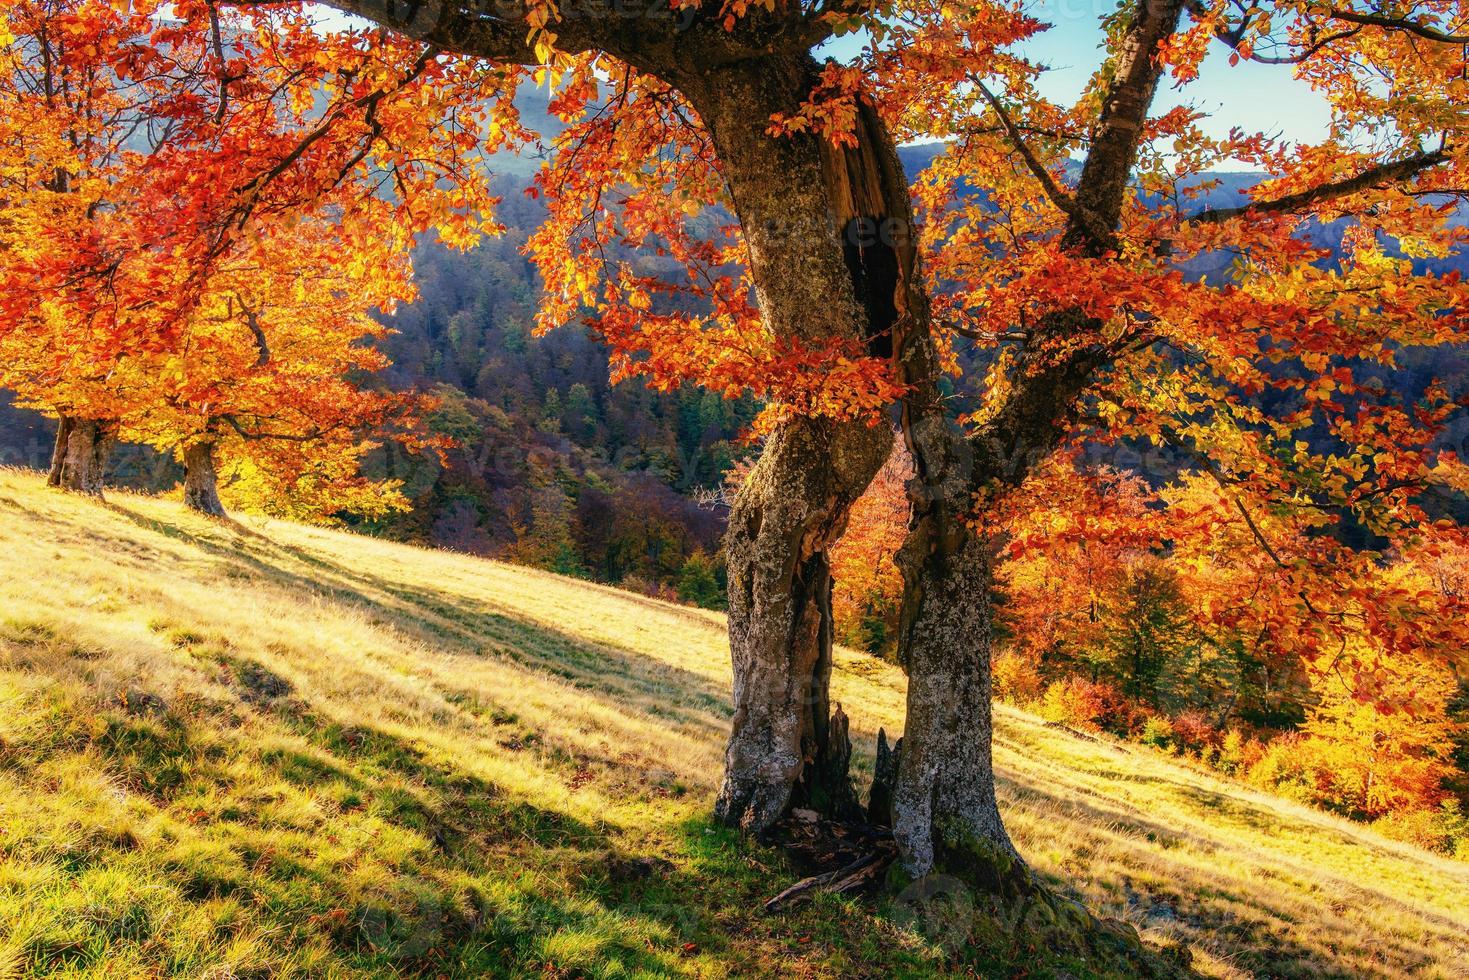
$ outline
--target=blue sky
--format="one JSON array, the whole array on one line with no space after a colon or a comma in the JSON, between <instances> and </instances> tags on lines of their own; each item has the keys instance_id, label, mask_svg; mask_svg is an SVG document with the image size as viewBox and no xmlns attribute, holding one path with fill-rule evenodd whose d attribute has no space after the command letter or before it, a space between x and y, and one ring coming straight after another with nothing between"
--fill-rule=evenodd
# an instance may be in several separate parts
<instances>
[{"instance_id":1,"label":"blue sky","mask_svg":"<svg viewBox=\"0 0 1469 980\"><path fill-rule=\"evenodd\" d=\"M1326 102L1305 84L1293 78L1291 67L1266 65L1250 62L1230 67L1227 47L1215 42L1198 80L1183 90L1174 90L1169 79L1161 86L1155 107L1158 112L1185 101L1217 117L1211 128L1222 136L1232 126L1280 134L1293 141L1318 141L1325 136L1330 119ZM1034 58L1055 68L1042 77L1043 93L1054 99L1075 99L1097 65L1101 40L1100 17L1116 8L1105 0L1044 0L1035 6L1035 15L1055 26L1033 40L1025 49Z\"/></svg>"},{"instance_id":2,"label":"blue sky","mask_svg":"<svg viewBox=\"0 0 1469 980\"><path fill-rule=\"evenodd\" d=\"M1224 137L1233 126L1280 136L1294 142L1317 142L1325 138L1330 118L1326 103L1306 85L1293 79L1290 66L1272 66L1248 62L1230 67L1227 48L1216 42L1199 78L1183 90L1175 90L1166 78L1154 104L1157 112L1185 102L1211 114L1204 128L1213 135ZM1038 82L1043 94L1054 101L1068 104L1077 98L1099 62L1101 37L1100 18L1116 10L1116 0L1035 0L1032 15L1053 25L1023 48L1035 60L1051 67ZM853 53L862 42L855 35L826 44L825 51L839 60ZM349 23L351 19L319 5L315 10L324 23Z\"/></svg>"},{"instance_id":3,"label":"blue sky","mask_svg":"<svg viewBox=\"0 0 1469 980\"><path fill-rule=\"evenodd\" d=\"M1279 135L1293 142L1315 142L1324 138L1329 124L1329 110L1324 100L1303 83L1293 79L1291 67L1245 63L1229 66L1227 48L1215 43L1198 79L1182 90L1176 90L1166 78L1154 103L1157 113L1184 102L1212 115L1205 128L1214 135L1225 136L1232 126ZM1033 6L1033 16L1054 26L1030 41L1023 49L1032 59L1052 67L1039 81L1043 95L1066 104L1076 99L1098 65L1102 35L1099 18L1117 9L1113 0L1041 0ZM830 46L832 55L839 58L856 39L842 39Z\"/></svg>"}]
</instances>

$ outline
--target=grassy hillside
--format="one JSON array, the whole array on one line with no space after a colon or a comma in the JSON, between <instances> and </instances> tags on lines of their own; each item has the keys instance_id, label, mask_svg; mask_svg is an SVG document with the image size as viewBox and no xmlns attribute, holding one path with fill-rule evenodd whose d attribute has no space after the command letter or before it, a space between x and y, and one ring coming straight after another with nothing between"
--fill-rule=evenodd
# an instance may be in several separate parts
<instances>
[{"instance_id":1,"label":"grassy hillside","mask_svg":"<svg viewBox=\"0 0 1469 980\"><path fill-rule=\"evenodd\" d=\"M728 662L720 617L538 572L278 522L206 523L168 501L117 495L105 507L45 491L36 475L0 470L0 978L40 975L233 977L434 975L651 976L924 976L944 973L938 953L879 909L832 897L775 918L758 906L793 877L778 854L747 846L706 820L727 723ZM1377 837L1365 829L1230 785L1146 750L1079 738L1002 707L997 750L1006 813L1023 853L1096 909L1131 921L1152 941L1190 944L1201 973L1222 976L1469 976L1469 868ZM842 653L836 684L862 748L901 719L902 675L881 663ZM990 950L1029 963L1025 950Z\"/></svg>"}]
</instances>

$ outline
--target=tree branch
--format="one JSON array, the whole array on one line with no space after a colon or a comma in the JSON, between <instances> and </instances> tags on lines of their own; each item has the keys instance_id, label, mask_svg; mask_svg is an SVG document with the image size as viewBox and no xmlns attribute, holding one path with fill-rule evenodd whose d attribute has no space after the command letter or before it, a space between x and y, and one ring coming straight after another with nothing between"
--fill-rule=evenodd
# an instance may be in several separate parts
<instances>
[{"instance_id":1,"label":"tree branch","mask_svg":"<svg viewBox=\"0 0 1469 980\"><path fill-rule=\"evenodd\" d=\"M1429 169L1449 161L1451 156L1447 146L1436 150L1419 153L1401 160L1376 165L1351 178L1324 184L1271 201L1253 202L1242 206L1202 211L1183 220L1187 223L1220 223L1244 216L1258 214L1301 212L1316 204L1350 195L1391 183L1406 181Z\"/></svg>"},{"instance_id":2,"label":"tree branch","mask_svg":"<svg viewBox=\"0 0 1469 980\"><path fill-rule=\"evenodd\" d=\"M319 427L300 433L284 433L264 431L251 431L242 426L234 415L224 415L219 417L231 427L241 439L248 441L279 441L305 443L317 441L329 433L346 427L338 424L323 428Z\"/></svg>"},{"instance_id":3,"label":"tree branch","mask_svg":"<svg viewBox=\"0 0 1469 980\"><path fill-rule=\"evenodd\" d=\"M1053 175L1034 154L1017 126L999 100L981 80L974 78L974 83L995 112L1002 124L1012 144L1045 191L1047 196L1058 209L1069 215L1073 213L1075 202L1055 181Z\"/></svg>"},{"instance_id":4,"label":"tree branch","mask_svg":"<svg viewBox=\"0 0 1469 980\"><path fill-rule=\"evenodd\" d=\"M1063 238L1064 245L1098 256L1111 248L1152 102L1164 66L1157 56L1160 43L1175 32L1187 0L1154 0L1137 4L1133 17L1118 48L1111 83L1105 95L1101 115L1073 197L1076 205Z\"/></svg>"},{"instance_id":5,"label":"tree branch","mask_svg":"<svg viewBox=\"0 0 1469 980\"><path fill-rule=\"evenodd\" d=\"M1367 14L1339 8L1331 8L1326 13L1331 18L1365 26L1379 27L1392 31L1406 32L1434 42L1456 44L1469 44L1469 34L1460 34L1445 32L1420 21L1380 14Z\"/></svg>"}]
</instances>

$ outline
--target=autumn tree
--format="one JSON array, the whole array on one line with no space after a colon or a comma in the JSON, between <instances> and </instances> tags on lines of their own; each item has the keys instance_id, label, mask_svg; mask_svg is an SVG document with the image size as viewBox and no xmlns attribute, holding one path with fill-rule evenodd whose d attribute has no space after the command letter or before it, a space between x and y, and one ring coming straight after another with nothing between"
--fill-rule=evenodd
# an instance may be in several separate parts
<instances>
[{"instance_id":1,"label":"autumn tree","mask_svg":"<svg viewBox=\"0 0 1469 980\"><path fill-rule=\"evenodd\" d=\"M914 500L916 529L906 553L909 713L894 828L910 864L922 868L972 834L1003 854L1012 850L994 807L988 747L989 649L993 632L992 585L1004 538L998 507L1067 439L1140 437L1172 444L1223 489L1235 523L1267 557L1274 550L1255 515L1289 509L1319 528L1358 519L1383 537L1462 535L1458 526L1437 519L1426 496L1434 486L1463 492L1463 464L1436 440L1462 399L1437 386L1409 393L1370 379L1373 364L1390 369L1402 348L1463 342L1463 286L1456 276L1421 271L1404 254L1444 255L1463 240L1451 217L1463 184L1464 83L1457 36L1464 14L1456 5L1426 3L1399 10L1158 2L1124 6L1106 21L1107 57L1078 104L1049 104L1034 91L1037 63L1003 54L977 64L959 31L936 38L927 23L898 25L904 46L926 47L923 78L895 77L891 97L911 109L911 129L954 134L955 144L920 188L935 276L958 285L942 296L939 319L955 335L991 346L981 408L955 433L934 384L944 347L918 343L906 355L906 429L924 487ZM1186 86L1216 43L1230 45L1237 57L1285 61L1333 103L1337 125L1322 145L1302 146L1237 131L1228 140L1210 139L1187 108L1152 115L1152 96L1166 76ZM1338 640L1342 621L1361 617L1390 636L1403 624L1361 611L1348 569L1374 560L1319 532L1299 562L1273 555L1291 588L1274 615L1311 614L1298 649L1308 653ZM1209 172L1231 159L1244 159L1268 174L1239 208L1208 208ZM1344 255L1337 257L1301 233L1304 223L1341 219L1352 223ZM1226 247L1240 257L1230 274L1216 281L1188 277L1181 264ZM1346 661L1359 697L1376 691L1371 665ZM994 180L983 201L960 190L979 173ZM1255 396L1285 392L1272 412ZM933 75L948 82L934 98Z\"/></svg>"},{"instance_id":2,"label":"autumn tree","mask_svg":"<svg viewBox=\"0 0 1469 980\"><path fill-rule=\"evenodd\" d=\"M217 264L178 345L159 354L133 353L119 361L114 383L135 392L136 409L120 421L122 436L178 455L185 468L185 505L210 515L224 514L217 485L220 468L253 474L254 505L271 510L271 498L304 500L308 473L331 474L334 500L327 508L374 514L396 498L393 486L358 476L358 461L372 446L362 433L392 433L415 446L430 441L417 434L415 413L428 405L416 396L368 389L355 380L384 368L388 362L374 344L387 330L369 314L412 296L404 250L381 248L382 235L359 245L344 242L351 230L317 219L305 219L254 236ZM343 245L356 258L342 264Z\"/></svg>"},{"instance_id":3,"label":"autumn tree","mask_svg":"<svg viewBox=\"0 0 1469 980\"><path fill-rule=\"evenodd\" d=\"M165 79L173 67L165 52L139 46L121 54L149 34L146 12L90 11L75 2L7 4L3 10L4 53L0 73L3 204L4 305L0 315L0 379L32 404L48 406L58 418L58 436L50 478L52 484L99 495L106 455L117 434L115 415L102 392L110 363L109 339L78 326L82 303L92 306L118 298L76 280L66 263L100 252L100 237L113 215L104 205L104 194L118 200L132 192L125 182L126 160L140 157L138 144L169 122L154 103L172 88ZM187 80L178 77L181 99L193 95Z\"/></svg>"},{"instance_id":4,"label":"autumn tree","mask_svg":"<svg viewBox=\"0 0 1469 980\"><path fill-rule=\"evenodd\" d=\"M1411 411L1338 374L1366 357L1390 364L1396 344L1449 342L1458 336L1457 283L1417 272L1378 235L1439 255L1458 241L1445 209L1422 195L1459 187L1457 10L1446 2L1388 11L1278 4L1271 13L1174 1L1123 6L1107 23L1106 62L1077 106L1051 106L1033 91L1038 67L1010 47L1042 26L1019 9L993 5L703 7L685 4L639 16L576 3L496 10L436 4L402 10L346 1L339 6L451 51L535 70L558 84L569 127L541 184L552 218L533 245L548 286L544 325L582 318L614 346L622 373L756 392L774 399L764 454L732 510L728 548L736 712L719 815L749 829L767 828L797 799L843 814L853 807L828 697L830 550L852 503L885 457L885 433L869 423L883 403L902 393L905 435L918 471L900 642L910 677L909 714L891 816L909 871L1000 861L1024 879L996 808L989 748L989 653L997 540L986 516L1065 440L1084 430L1167 435L1206 455L1247 509L1311 478L1317 508L1373 508L1374 526L1424 526L1417 488L1456 469L1431 441L1454 400L1438 389ZM1320 147L1287 146L1257 135L1210 141L1188 111L1151 115L1152 96L1166 74L1187 83L1213 43L1232 44L1240 56L1298 60L1298 73L1335 99L1343 125ZM936 334L894 135L957 138L946 162L920 190L933 278L947 283ZM984 408L956 431L939 384L955 334L995 345ZM1272 174L1242 208L1207 210L1194 177L1237 157ZM1356 221L1354 263L1332 267L1296 226L1322 214ZM1249 254L1241 273L1220 284L1186 279L1180 261L1224 246ZM1274 450L1314 424L1373 452L1283 457ZM853 65L818 65L811 51L836 32L861 29L870 43ZM1268 387L1297 399L1285 418L1265 418L1247 399ZM740 226L700 230L689 216L711 202L727 204ZM648 267L608 260L615 247L650 252ZM965 181L992 183L984 203L956 193ZM1365 402L1347 412L1333 395L1345 381ZM1074 179L1060 164L1073 153L1085 158ZM1363 127L1386 137L1369 146L1355 138Z\"/></svg>"},{"instance_id":5,"label":"autumn tree","mask_svg":"<svg viewBox=\"0 0 1469 980\"><path fill-rule=\"evenodd\" d=\"M7 3L3 14L16 41L7 47L0 91L5 106L4 299L0 311L1 379L27 403L59 417L53 483L99 495L108 444L122 435L178 452L186 466L186 501L217 513L214 448L271 444L269 468L278 488L312 467L340 482L344 498L365 486L343 460L362 456L362 431L407 421L412 399L369 392L355 379L385 362L363 344L382 332L366 315L413 296L406 257L416 231L434 228L451 243L465 244L493 224L481 153L519 134L482 132L500 77L472 66L441 64L416 43L357 32L323 35L301 11L222 12L209 3L174 5L167 20L150 4L110 6L59 0ZM291 456L284 443L312 444L315 457Z\"/></svg>"},{"instance_id":6,"label":"autumn tree","mask_svg":"<svg viewBox=\"0 0 1469 980\"><path fill-rule=\"evenodd\" d=\"M821 10L730 12L649 8L636 17L590 4L485 13L448 7L405 11L343 6L447 50L504 64L532 66L561 82L558 108L579 121L560 138L559 151L539 185L552 212L546 231L533 242L547 284L544 324L585 316L626 357L619 366L667 384L694 379L722 391L751 389L779 397L789 410L773 421L762 460L735 509L727 547L737 715L719 811L727 821L755 830L769 828L797 799L853 810L855 803L844 767L829 764L830 548L850 506L887 456L889 436L866 417L896 393L879 359L865 357L868 336L888 333L890 282L878 286L874 319L858 299L865 274L840 233L850 223L908 209L907 189L892 144L875 113L864 109L859 147L837 147L821 133L767 133L773 116L798 116L822 74L810 51L835 28ZM686 271L669 287L671 277L603 267L609 244L640 247ZM728 206L743 228L697 235L689 214L716 200ZM833 371L829 384L816 383L822 368Z\"/></svg>"}]
</instances>

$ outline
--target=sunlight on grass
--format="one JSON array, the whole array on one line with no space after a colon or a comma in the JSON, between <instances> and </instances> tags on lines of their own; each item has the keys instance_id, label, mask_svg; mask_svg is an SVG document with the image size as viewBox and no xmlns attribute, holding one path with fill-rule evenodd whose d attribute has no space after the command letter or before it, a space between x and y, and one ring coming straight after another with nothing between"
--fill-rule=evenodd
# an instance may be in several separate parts
<instances>
[{"instance_id":1,"label":"sunlight on grass","mask_svg":"<svg viewBox=\"0 0 1469 980\"><path fill-rule=\"evenodd\" d=\"M41 975L314 976L448 975L723 976L941 975L936 954L859 903L822 901L783 918L757 911L793 875L780 858L707 823L729 717L729 672L722 618L550 574L275 521L207 522L168 501L117 494L106 507L46 491L36 475L0 470L0 978ZM1027 714L1000 708L997 752L1007 816L1025 855L1095 908L1133 922L1150 940L1190 944L1204 973L1222 976L1463 976L1469 959L1469 867L1385 840L1358 826L1221 781L1141 748L1078 739ZM892 667L841 651L836 686L860 750L870 750L878 728L900 729L903 678Z\"/></svg>"}]
</instances>

